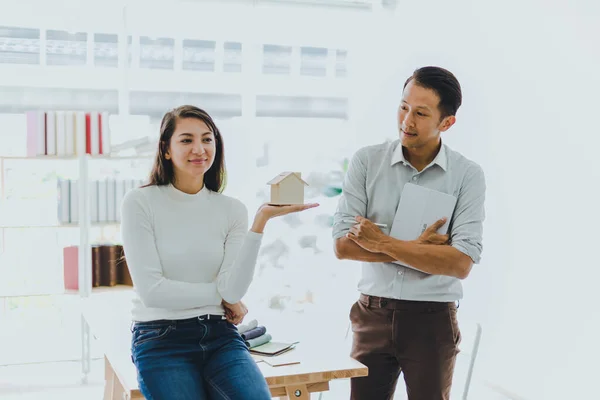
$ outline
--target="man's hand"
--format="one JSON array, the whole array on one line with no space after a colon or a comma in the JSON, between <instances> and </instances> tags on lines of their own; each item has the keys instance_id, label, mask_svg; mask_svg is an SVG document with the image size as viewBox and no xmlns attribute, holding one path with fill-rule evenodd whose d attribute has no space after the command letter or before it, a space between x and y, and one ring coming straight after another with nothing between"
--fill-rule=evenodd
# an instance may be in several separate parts
<instances>
[{"instance_id":1,"label":"man's hand","mask_svg":"<svg viewBox=\"0 0 600 400\"><path fill-rule=\"evenodd\" d=\"M350 239L366 250L373 252L379 252L378 247L382 239L387 236L374 224L369 220L360 216L356 217L357 224L350 228L349 232L345 236Z\"/></svg>"},{"instance_id":2,"label":"man's hand","mask_svg":"<svg viewBox=\"0 0 600 400\"><path fill-rule=\"evenodd\" d=\"M230 304L223 300L222 304L225 310L225 314L227 321L235 325L237 325L241 323L246 315L247 315L248 311L247 307L241 301L235 304Z\"/></svg>"},{"instance_id":3,"label":"man's hand","mask_svg":"<svg viewBox=\"0 0 600 400\"><path fill-rule=\"evenodd\" d=\"M446 218L442 218L429 226L419 237L416 241L419 244L423 244L444 245L449 243L449 235L443 235L436 232L445 224L447 220Z\"/></svg>"}]
</instances>

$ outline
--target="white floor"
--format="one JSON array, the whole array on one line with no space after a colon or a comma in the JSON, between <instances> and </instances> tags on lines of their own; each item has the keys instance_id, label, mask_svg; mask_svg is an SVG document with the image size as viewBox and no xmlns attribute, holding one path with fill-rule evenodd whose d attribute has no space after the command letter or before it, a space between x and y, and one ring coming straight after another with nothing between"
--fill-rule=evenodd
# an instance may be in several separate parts
<instances>
[{"instance_id":1,"label":"white floor","mask_svg":"<svg viewBox=\"0 0 600 400\"><path fill-rule=\"evenodd\" d=\"M18 308L3 307L0 314L0 326L6 327L0 331L0 400L65 399L102 399L104 381L102 356L97 345L92 340L92 369L87 384L82 384L81 365L79 361L81 353L80 331L81 321L76 296L59 296L34 307ZM304 316L312 321L319 321L319 316L306 312L295 315L290 313L272 316L270 321L264 313L264 321L277 332L274 320L280 320L278 335L285 337L294 333L287 332L282 327L294 327ZM469 400L510 400L509 398L496 394L478 382L476 375L471 386ZM329 392L323 394L322 400L349 399L349 380L331 381ZM457 361L453 400L461 400L462 384L464 382L465 360ZM347 322L341 318L338 322L339 328L336 337L344 338L347 328ZM405 400L406 396L400 383L395 400ZM281 319L285 316L293 319L286 322ZM330 325L334 322L330 315L327 319ZM319 395L313 394L312 399L318 399Z\"/></svg>"},{"instance_id":2,"label":"white floor","mask_svg":"<svg viewBox=\"0 0 600 400\"><path fill-rule=\"evenodd\" d=\"M65 362L19 365L0 367L0 399L5 400L50 400L54 399L67 400L84 399L89 400L102 399L104 379L103 374L103 362L100 358L92 362L92 370L89 376L87 385L81 383L81 365L77 362ZM340 380L331 383L329 392L323 394L322 400L340 400L349 398L349 380ZM510 400L509 398L496 394L475 382L472 387L469 399L480 400ZM400 389L395 398L397 400L402 400L406 398ZM312 399L319 399L318 394L313 394Z\"/></svg>"},{"instance_id":3,"label":"white floor","mask_svg":"<svg viewBox=\"0 0 600 400\"><path fill-rule=\"evenodd\" d=\"M4 367L0 367L0 399L5 400L34 400L59 399L63 400L80 399L102 399L104 381L103 370L103 360L99 359L92 362L92 371L88 377L88 384L82 384L81 364L77 362L64 362L20 365Z\"/></svg>"}]
</instances>

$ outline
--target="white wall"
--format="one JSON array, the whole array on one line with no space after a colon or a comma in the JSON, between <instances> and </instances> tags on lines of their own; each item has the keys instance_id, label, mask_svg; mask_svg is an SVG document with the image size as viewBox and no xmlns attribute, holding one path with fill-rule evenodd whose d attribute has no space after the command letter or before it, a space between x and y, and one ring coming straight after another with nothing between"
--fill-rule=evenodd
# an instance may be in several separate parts
<instances>
[{"instance_id":1,"label":"white wall","mask_svg":"<svg viewBox=\"0 0 600 400\"><path fill-rule=\"evenodd\" d=\"M599 106L600 71L600 10L597 1L506 0L498 2L475 0L405 0L400 3L394 19L381 15L350 13L341 21L329 21L326 14L313 15L307 12L289 12L268 25L285 43L304 35L317 42L328 23L343 27L340 41L363 53L349 53L359 64L350 70L354 94L352 119L358 129L357 144L375 143L382 139L396 137L395 114L404 79L417 67L431 64L442 65L456 73L464 88L464 101L457 124L444 136L447 143L484 166L488 185L487 218L485 228L484 259L465 283L466 294L460 310L461 317L479 319L485 327L477 375L531 400L585 399L594 397L598 371L600 312L592 300L600 281L597 232L600 226L600 212L595 209L600 202L600 167L594 159L600 145L600 134L596 118ZM64 18L67 28L81 29L81 19L57 12L54 6L29 6L34 2L14 3L0 0L2 10L12 17L3 24L22 26L32 23L32 15L38 15L52 25L52 19ZM109 21L118 29L121 20L115 1L110 7L96 6L91 14L100 21L86 28L106 27ZM161 20L143 17L132 22L155 24ZM256 27L255 19L244 22ZM266 16L257 10L255 16Z\"/></svg>"},{"instance_id":2,"label":"white wall","mask_svg":"<svg viewBox=\"0 0 600 400\"><path fill-rule=\"evenodd\" d=\"M373 143L386 137L396 137L395 113L404 80L416 67L433 64L446 67L456 74L463 86L464 102L458 116L458 123L445 136L446 142L484 166L488 185L487 218L485 226L484 259L465 283L466 294L461 306L461 317L478 319L485 324L478 375L527 399L582 399L596 397L599 354L600 311L594 302L600 281L597 233L600 227L600 167L594 158L600 147L600 134L597 122L600 88L600 46L600 7L597 2L510 0L499 2L456 0L426 0L401 3L394 24L377 27L364 42L381 43L377 37L387 37L387 43L376 51L371 45L372 58L366 58L360 75L370 77L362 80L354 106L364 112L357 119L362 143Z\"/></svg>"}]
</instances>

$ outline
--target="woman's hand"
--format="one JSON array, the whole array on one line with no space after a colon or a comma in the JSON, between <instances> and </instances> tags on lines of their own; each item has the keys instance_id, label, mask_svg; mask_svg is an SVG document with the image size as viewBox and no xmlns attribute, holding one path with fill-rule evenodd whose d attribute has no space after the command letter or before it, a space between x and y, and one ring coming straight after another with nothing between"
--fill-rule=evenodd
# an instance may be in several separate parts
<instances>
[{"instance_id":1,"label":"woman's hand","mask_svg":"<svg viewBox=\"0 0 600 400\"><path fill-rule=\"evenodd\" d=\"M288 214L302 211L319 206L319 204L315 203L295 205L288 205L282 206L265 203L257 211L251 231L258 233L262 233L266 224L269 219Z\"/></svg>"},{"instance_id":2,"label":"woman's hand","mask_svg":"<svg viewBox=\"0 0 600 400\"><path fill-rule=\"evenodd\" d=\"M228 303L223 300L222 304L225 310L225 314L227 321L235 325L237 325L241 323L248 312L248 310L244 303L240 301L240 302L233 304Z\"/></svg>"},{"instance_id":3,"label":"woman's hand","mask_svg":"<svg viewBox=\"0 0 600 400\"><path fill-rule=\"evenodd\" d=\"M272 205L265 203L257 210L257 215L261 215L268 219L296 212L304 211L305 210L319 206L318 203L303 204L295 205Z\"/></svg>"}]
</instances>

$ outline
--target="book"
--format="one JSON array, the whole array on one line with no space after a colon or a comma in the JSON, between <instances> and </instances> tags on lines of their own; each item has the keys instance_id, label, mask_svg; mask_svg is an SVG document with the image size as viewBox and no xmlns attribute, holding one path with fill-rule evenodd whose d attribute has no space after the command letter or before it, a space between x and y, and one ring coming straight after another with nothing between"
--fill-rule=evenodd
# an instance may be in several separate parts
<instances>
[{"instance_id":1,"label":"book","mask_svg":"<svg viewBox=\"0 0 600 400\"><path fill-rule=\"evenodd\" d=\"M70 180L64 180L59 178L57 181L57 192L58 196L57 201L57 214L58 222L62 224L67 224L71 222L70 211L70 203L71 199L70 190Z\"/></svg>"},{"instance_id":2,"label":"book","mask_svg":"<svg viewBox=\"0 0 600 400\"><path fill-rule=\"evenodd\" d=\"M53 152L52 154L56 154L58 156L67 156L67 148L66 150L67 142L66 119L66 113L63 111L57 111L55 112L48 112L48 121L50 121L50 115L54 113L55 123L55 127L54 140L55 140ZM50 136L50 129L51 125L48 122L48 154L50 154Z\"/></svg>"},{"instance_id":3,"label":"book","mask_svg":"<svg viewBox=\"0 0 600 400\"><path fill-rule=\"evenodd\" d=\"M86 112L77 112L75 116L75 123L74 142L75 154L80 155L85 154L87 150L86 148L87 144L87 133L86 131L87 127Z\"/></svg>"},{"instance_id":4,"label":"book","mask_svg":"<svg viewBox=\"0 0 600 400\"><path fill-rule=\"evenodd\" d=\"M100 265L100 286L109 286L109 287L117 285L118 281L118 273L117 269L118 255L117 247L114 245L99 245Z\"/></svg>"},{"instance_id":5,"label":"book","mask_svg":"<svg viewBox=\"0 0 600 400\"><path fill-rule=\"evenodd\" d=\"M108 222L108 208L107 185L107 179L98 181L98 222Z\"/></svg>"},{"instance_id":6,"label":"book","mask_svg":"<svg viewBox=\"0 0 600 400\"><path fill-rule=\"evenodd\" d=\"M57 153L58 148L57 128L57 112L53 111L48 111L46 114L46 138L45 136L46 144L46 149L45 154L48 155L65 155Z\"/></svg>"},{"instance_id":7,"label":"book","mask_svg":"<svg viewBox=\"0 0 600 400\"><path fill-rule=\"evenodd\" d=\"M70 204L69 202L70 212L70 216L69 223L79 223L79 187L78 189L79 181L77 180L70 180L69 182Z\"/></svg>"},{"instance_id":8,"label":"book","mask_svg":"<svg viewBox=\"0 0 600 400\"><path fill-rule=\"evenodd\" d=\"M132 280L124 254L122 245L115 245L116 249L117 261L117 283L122 285L133 286Z\"/></svg>"},{"instance_id":9,"label":"book","mask_svg":"<svg viewBox=\"0 0 600 400\"><path fill-rule=\"evenodd\" d=\"M101 286L102 280L102 266L100 246L96 245L92 245L92 287L96 287Z\"/></svg>"},{"instance_id":10,"label":"book","mask_svg":"<svg viewBox=\"0 0 600 400\"><path fill-rule=\"evenodd\" d=\"M87 153L92 155L109 154L111 149L110 113L97 111L88 112L56 110L50 110L46 112L41 111L26 111L27 140L27 157L35 157L47 155L56 156L72 156Z\"/></svg>"},{"instance_id":11,"label":"book","mask_svg":"<svg viewBox=\"0 0 600 400\"><path fill-rule=\"evenodd\" d=\"M63 249L63 264L64 286L66 290L78 290L79 286L79 274L78 267L79 263L78 254L78 246L68 246ZM100 278L101 266L100 255L98 246L92 246L92 287L96 287L100 286Z\"/></svg>"},{"instance_id":12,"label":"book","mask_svg":"<svg viewBox=\"0 0 600 400\"><path fill-rule=\"evenodd\" d=\"M116 180L108 178L106 181L107 209L107 221L112 222L117 221L116 212Z\"/></svg>"},{"instance_id":13,"label":"book","mask_svg":"<svg viewBox=\"0 0 600 400\"><path fill-rule=\"evenodd\" d=\"M92 283L92 287L122 285L133 286L130 274L125 260L123 257L123 250L122 245L116 244L93 244L91 249ZM64 288L68 290L77 290L79 286L78 277L78 245L63 247Z\"/></svg>"},{"instance_id":14,"label":"book","mask_svg":"<svg viewBox=\"0 0 600 400\"><path fill-rule=\"evenodd\" d=\"M100 127L99 117L99 113L94 111L95 112L90 112L87 116L89 119L89 124L88 138L89 142L88 144L89 154L94 155L100 155L100 135L99 131Z\"/></svg>"},{"instance_id":15,"label":"book","mask_svg":"<svg viewBox=\"0 0 600 400\"><path fill-rule=\"evenodd\" d=\"M78 290L79 285L78 278L78 246L69 246L64 248L63 249L63 272L64 288L68 290Z\"/></svg>"},{"instance_id":16,"label":"book","mask_svg":"<svg viewBox=\"0 0 600 400\"><path fill-rule=\"evenodd\" d=\"M119 222L121 221L121 206L125 193L125 181L121 180L117 180L115 184L115 206L116 210L115 213L116 221Z\"/></svg>"},{"instance_id":17,"label":"book","mask_svg":"<svg viewBox=\"0 0 600 400\"><path fill-rule=\"evenodd\" d=\"M275 356L264 356L253 354L251 355L253 359L257 362L262 362L272 367L277 367L293 365L301 363L300 356L299 352L293 351L289 351L282 354Z\"/></svg>"},{"instance_id":18,"label":"book","mask_svg":"<svg viewBox=\"0 0 600 400\"><path fill-rule=\"evenodd\" d=\"M111 140L110 138L109 119L109 112L103 112L99 114L99 125L100 147L100 154L107 154L107 155L111 153L111 148L110 144Z\"/></svg>"},{"instance_id":19,"label":"book","mask_svg":"<svg viewBox=\"0 0 600 400\"><path fill-rule=\"evenodd\" d=\"M75 136L76 132L76 114L71 111L65 113L66 142L65 147L67 156L74 156L76 153L76 140Z\"/></svg>"},{"instance_id":20,"label":"book","mask_svg":"<svg viewBox=\"0 0 600 400\"><path fill-rule=\"evenodd\" d=\"M250 353L258 355L267 356L276 356L284 353L293 349L298 342L289 343L285 342L275 342L271 341L265 344L249 349Z\"/></svg>"},{"instance_id":21,"label":"book","mask_svg":"<svg viewBox=\"0 0 600 400\"><path fill-rule=\"evenodd\" d=\"M27 131L27 157L33 157L40 156L46 154L46 113L42 111L26 111Z\"/></svg>"},{"instance_id":22,"label":"book","mask_svg":"<svg viewBox=\"0 0 600 400\"><path fill-rule=\"evenodd\" d=\"M98 181L89 181L90 189L89 187L90 203L90 223L97 223L98 221Z\"/></svg>"}]
</instances>

